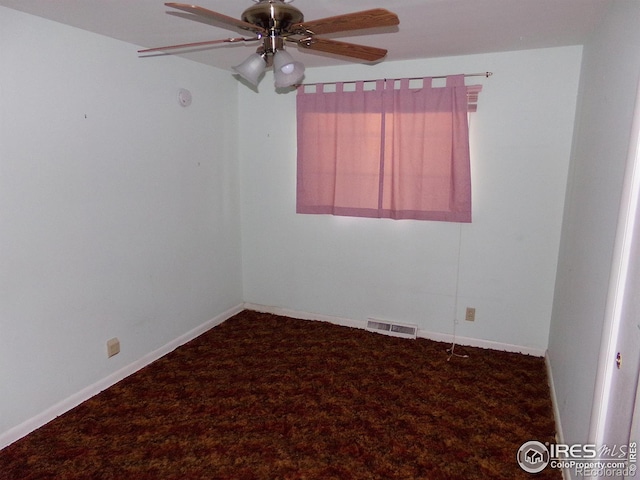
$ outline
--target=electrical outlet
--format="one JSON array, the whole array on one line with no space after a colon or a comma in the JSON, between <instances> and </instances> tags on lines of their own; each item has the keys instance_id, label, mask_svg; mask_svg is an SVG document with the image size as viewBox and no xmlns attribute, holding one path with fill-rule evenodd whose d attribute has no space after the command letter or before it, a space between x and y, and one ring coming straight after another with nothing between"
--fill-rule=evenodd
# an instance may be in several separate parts
<instances>
[{"instance_id":1,"label":"electrical outlet","mask_svg":"<svg viewBox=\"0 0 640 480\"><path fill-rule=\"evenodd\" d=\"M118 339L119 338L113 338L107 341L107 353L109 358L113 356L118 354L120 351L120 343Z\"/></svg>"},{"instance_id":2,"label":"electrical outlet","mask_svg":"<svg viewBox=\"0 0 640 480\"><path fill-rule=\"evenodd\" d=\"M465 316L465 320L468 321L472 322L475 321L475 315L476 309L472 307L467 307L466 310Z\"/></svg>"}]
</instances>

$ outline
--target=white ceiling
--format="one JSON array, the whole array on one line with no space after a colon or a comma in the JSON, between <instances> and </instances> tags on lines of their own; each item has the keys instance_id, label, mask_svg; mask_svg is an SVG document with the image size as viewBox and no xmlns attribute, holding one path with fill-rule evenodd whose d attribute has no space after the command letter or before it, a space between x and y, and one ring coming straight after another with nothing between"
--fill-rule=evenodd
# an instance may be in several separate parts
<instances>
[{"instance_id":1,"label":"white ceiling","mask_svg":"<svg viewBox=\"0 0 640 480\"><path fill-rule=\"evenodd\" d=\"M386 8L399 15L400 27L370 31L329 36L340 40L389 49L386 60L399 60L448 56L582 44L605 14L614 0L397 0L391 3L378 0L295 0L294 5L303 12L306 21L378 7ZM166 14L173 9L166 7L161 0L1 0L0 5L49 19L134 44L133 53L140 47L151 47L236 37L248 33L225 29ZM256 48L256 43L220 45L183 54L191 59L225 69L239 63ZM239 19L242 11L253 4L251 0L195 0L199 6ZM289 47L289 51L308 67L347 64L350 60Z\"/></svg>"}]
</instances>

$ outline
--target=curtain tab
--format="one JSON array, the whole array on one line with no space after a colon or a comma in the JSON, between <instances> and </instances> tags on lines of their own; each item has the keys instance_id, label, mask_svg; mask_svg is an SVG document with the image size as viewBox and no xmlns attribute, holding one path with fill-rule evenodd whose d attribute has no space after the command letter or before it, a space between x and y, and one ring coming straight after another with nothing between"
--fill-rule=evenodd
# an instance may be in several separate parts
<instances>
[{"instance_id":1,"label":"curtain tab","mask_svg":"<svg viewBox=\"0 0 640 480\"><path fill-rule=\"evenodd\" d=\"M460 86L464 86L465 84L465 75L463 74L459 74L455 75L451 75L446 77L446 85L449 87Z\"/></svg>"}]
</instances>

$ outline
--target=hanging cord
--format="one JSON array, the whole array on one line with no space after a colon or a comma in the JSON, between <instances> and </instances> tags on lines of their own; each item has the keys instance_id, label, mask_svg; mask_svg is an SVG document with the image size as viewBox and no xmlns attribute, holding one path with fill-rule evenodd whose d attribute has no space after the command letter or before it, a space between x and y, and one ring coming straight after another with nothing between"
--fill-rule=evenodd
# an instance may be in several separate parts
<instances>
[{"instance_id":1,"label":"hanging cord","mask_svg":"<svg viewBox=\"0 0 640 480\"><path fill-rule=\"evenodd\" d=\"M445 351L449 354L447 360L448 362L454 356L461 358L467 358L470 356L467 354L461 354L455 353L455 348L456 328L457 320L454 320L454 326L453 341L451 347Z\"/></svg>"},{"instance_id":2,"label":"hanging cord","mask_svg":"<svg viewBox=\"0 0 640 480\"><path fill-rule=\"evenodd\" d=\"M459 227L459 237L458 248L457 267L454 299L455 303L453 325L453 333L452 346L445 351L449 354L447 360L448 362L454 356L462 358L467 358L470 356L466 354L459 354L455 353L456 337L456 327L458 322L457 317L457 305L459 285L460 269L461 248L462 240L462 224Z\"/></svg>"}]
</instances>

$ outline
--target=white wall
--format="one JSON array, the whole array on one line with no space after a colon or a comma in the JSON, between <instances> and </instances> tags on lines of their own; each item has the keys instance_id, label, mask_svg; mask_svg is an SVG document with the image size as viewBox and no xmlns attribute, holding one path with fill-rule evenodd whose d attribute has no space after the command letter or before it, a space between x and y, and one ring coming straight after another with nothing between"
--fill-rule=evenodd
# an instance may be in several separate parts
<instances>
[{"instance_id":1,"label":"white wall","mask_svg":"<svg viewBox=\"0 0 640 480\"><path fill-rule=\"evenodd\" d=\"M139 58L133 46L0 7L0 392L0 434L242 302L237 150L237 82L226 72L173 57ZM186 109L178 105L176 94L180 87L191 89L194 103ZM113 336L120 338L122 352L107 360L106 341Z\"/></svg>"},{"instance_id":2,"label":"white wall","mask_svg":"<svg viewBox=\"0 0 640 480\"><path fill-rule=\"evenodd\" d=\"M640 66L640 2L633 0L616 1L608 17L584 47L578 111L568 186L548 353L554 382L565 443L587 442L607 294L618 212Z\"/></svg>"},{"instance_id":3,"label":"white wall","mask_svg":"<svg viewBox=\"0 0 640 480\"><path fill-rule=\"evenodd\" d=\"M458 320L457 335L545 350L547 346L564 199L581 59L581 46L403 62L384 62L374 67L359 65L307 70L306 82L391 78L493 71L493 78L467 79L471 83L483 83L478 112L471 115L472 132L473 224L367 219L295 214L296 151L295 93L275 93L270 74L261 81L259 94L247 88L239 89L244 301L252 303L324 315L360 320L372 317L417 323L424 331L452 334L454 318ZM477 307L475 323L464 321L465 306ZM293 52L301 61L309 54Z\"/></svg>"}]
</instances>

